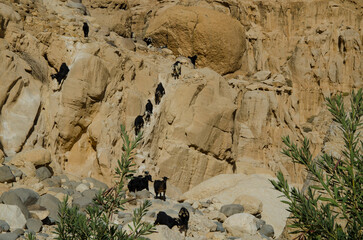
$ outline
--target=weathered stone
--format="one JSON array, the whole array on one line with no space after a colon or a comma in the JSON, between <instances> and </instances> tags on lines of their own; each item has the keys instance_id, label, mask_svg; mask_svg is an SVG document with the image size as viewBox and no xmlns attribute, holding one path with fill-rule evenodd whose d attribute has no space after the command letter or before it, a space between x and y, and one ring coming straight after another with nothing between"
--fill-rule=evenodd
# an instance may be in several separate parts
<instances>
[{"instance_id":1,"label":"weathered stone","mask_svg":"<svg viewBox=\"0 0 363 240\"><path fill-rule=\"evenodd\" d=\"M229 217L231 216L238 213L242 213L244 211L244 207L242 205L238 204L230 204L226 205L223 205L220 210L220 212L224 214L225 215L227 216L225 217Z\"/></svg>"},{"instance_id":2,"label":"weathered stone","mask_svg":"<svg viewBox=\"0 0 363 240\"><path fill-rule=\"evenodd\" d=\"M247 213L237 213L227 218L223 224L223 226L231 235L236 236L241 236L242 238L243 233L254 234L256 234L257 231L256 222L257 219L252 215Z\"/></svg>"},{"instance_id":3,"label":"weathered stone","mask_svg":"<svg viewBox=\"0 0 363 240\"><path fill-rule=\"evenodd\" d=\"M37 169L36 170L36 174L37 178L41 181L45 179L50 178L52 175L51 171L46 167L42 166L44 167L41 167Z\"/></svg>"},{"instance_id":4,"label":"weathered stone","mask_svg":"<svg viewBox=\"0 0 363 240\"><path fill-rule=\"evenodd\" d=\"M274 236L274 230L272 226L268 224L264 224L266 225L263 225L259 231L260 234L266 236L266 237L270 237L273 238Z\"/></svg>"},{"instance_id":5,"label":"weathered stone","mask_svg":"<svg viewBox=\"0 0 363 240\"><path fill-rule=\"evenodd\" d=\"M1 233L0 236L0 240L14 240L18 239L19 235L19 234L12 232L10 233Z\"/></svg>"},{"instance_id":6,"label":"weathered stone","mask_svg":"<svg viewBox=\"0 0 363 240\"><path fill-rule=\"evenodd\" d=\"M43 225L41 220L32 218L29 218L26 223L27 230L28 229L36 233L40 232L42 228L42 224Z\"/></svg>"},{"instance_id":7,"label":"weathered stone","mask_svg":"<svg viewBox=\"0 0 363 240\"><path fill-rule=\"evenodd\" d=\"M30 189L22 188L18 188L16 189L12 189L8 192L14 192L21 200L24 204L25 206L29 206L35 204L39 198L39 194L36 192Z\"/></svg>"},{"instance_id":8,"label":"weathered stone","mask_svg":"<svg viewBox=\"0 0 363 240\"><path fill-rule=\"evenodd\" d=\"M42 207L38 205L32 205L28 207L28 209L31 215L31 217L36 219L43 220L47 218L49 216L50 212L44 207Z\"/></svg>"},{"instance_id":9,"label":"weathered stone","mask_svg":"<svg viewBox=\"0 0 363 240\"><path fill-rule=\"evenodd\" d=\"M95 198L95 197L98 193L98 191L94 189L89 189L82 192L82 194L83 196L88 198L91 199Z\"/></svg>"},{"instance_id":10,"label":"weathered stone","mask_svg":"<svg viewBox=\"0 0 363 240\"><path fill-rule=\"evenodd\" d=\"M137 191L136 193L136 197L137 199L141 199L150 198L151 194L148 190L144 189L141 191Z\"/></svg>"},{"instance_id":11,"label":"weathered stone","mask_svg":"<svg viewBox=\"0 0 363 240\"><path fill-rule=\"evenodd\" d=\"M178 240L182 240L183 238L183 237L178 231L174 231L168 227L164 225L157 225L156 228L157 232L149 235L148 234L148 238L151 240L171 240L169 239Z\"/></svg>"},{"instance_id":12,"label":"weathered stone","mask_svg":"<svg viewBox=\"0 0 363 240\"><path fill-rule=\"evenodd\" d=\"M2 194L0 198L0 202L2 202L5 204L10 205L14 205L18 206L21 210L26 219L28 219L30 216L30 214L28 210L20 198L16 193L12 192L9 191Z\"/></svg>"},{"instance_id":13,"label":"weathered stone","mask_svg":"<svg viewBox=\"0 0 363 240\"><path fill-rule=\"evenodd\" d=\"M35 167L39 166L43 166L49 164L51 161L51 155L49 151L49 150L42 148L35 148L35 149L24 151L15 155L11 160L10 163L17 167L21 169L21 168L25 166L25 163L29 162L33 164Z\"/></svg>"},{"instance_id":14,"label":"weathered stone","mask_svg":"<svg viewBox=\"0 0 363 240\"><path fill-rule=\"evenodd\" d=\"M235 199L233 203L242 205L244 209L244 212L254 215L260 214L262 212L263 206L262 202L258 199L254 197L247 195L240 195Z\"/></svg>"},{"instance_id":15,"label":"weathered stone","mask_svg":"<svg viewBox=\"0 0 363 240\"><path fill-rule=\"evenodd\" d=\"M81 196L83 197L75 198L73 200L73 206L76 206L80 208L81 210L85 210L87 206L89 206L93 204L93 203L92 199L91 199L87 197Z\"/></svg>"},{"instance_id":16,"label":"weathered stone","mask_svg":"<svg viewBox=\"0 0 363 240\"><path fill-rule=\"evenodd\" d=\"M152 37L156 46L162 46L167 44L168 48L173 51L174 55L192 56L197 54L197 65L202 67L207 66L222 74L237 71L241 66L241 62L242 54L246 48L245 43L242 39L244 39L244 29L239 22L227 15L210 9L198 7L192 7L176 6L166 9L163 13L151 20L146 35ZM214 49L217 51L210 51Z\"/></svg>"},{"instance_id":17,"label":"weathered stone","mask_svg":"<svg viewBox=\"0 0 363 240\"><path fill-rule=\"evenodd\" d=\"M11 229L21 228L25 228L24 227L26 223L26 219L24 215L19 207L15 205L12 205L0 204L0 219L2 219L6 221L9 225Z\"/></svg>"},{"instance_id":18,"label":"weathered stone","mask_svg":"<svg viewBox=\"0 0 363 240\"><path fill-rule=\"evenodd\" d=\"M90 189L88 185L83 183L82 183L78 185L75 190L81 193L82 193L87 190Z\"/></svg>"},{"instance_id":19,"label":"weathered stone","mask_svg":"<svg viewBox=\"0 0 363 240\"><path fill-rule=\"evenodd\" d=\"M38 202L41 207L45 207L49 212L49 218L52 220L57 220L59 219L58 215L58 211L60 202L60 200L53 196L49 194L41 195Z\"/></svg>"},{"instance_id":20,"label":"weathered stone","mask_svg":"<svg viewBox=\"0 0 363 240\"><path fill-rule=\"evenodd\" d=\"M15 177L12 173L11 169L7 166L4 166L0 167L0 183L9 182L13 182L15 181Z\"/></svg>"},{"instance_id":21,"label":"weathered stone","mask_svg":"<svg viewBox=\"0 0 363 240\"><path fill-rule=\"evenodd\" d=\"M3 232L8 232L10 230L10 226L9 225L6 221L2 220L0 220L0 233Z\"/></svg>"}]
</instances>

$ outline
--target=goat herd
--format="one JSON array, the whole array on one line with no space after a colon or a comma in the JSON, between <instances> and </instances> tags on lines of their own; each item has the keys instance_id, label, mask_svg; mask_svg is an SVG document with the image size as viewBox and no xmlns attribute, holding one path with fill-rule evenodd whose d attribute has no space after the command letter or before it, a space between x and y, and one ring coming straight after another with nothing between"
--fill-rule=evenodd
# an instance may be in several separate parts
<instances>
[{"instance_id":1,"label":"goat herd","mask_svg":"<svg viewBox=\"0 0 363 240\"><path fill-rule=\"evenodd\" d=\"M188 228L189 215L189 211L184 207L179 210L178 218L174 218L166 214L165 212L161 211L157 214L157 217L153 225L161 224L159 225L167 225L170 229L176 226L179 228L180 232L184 232L184 235L186 235ZM132 178L128 184L128 188L130 192L140 191L144 189L149 190L149 181L153 183L152 178L149 172L145 171L145 176L140 175ZM168 178L164 176L162 180L155 180L154 183L155 198L157 199L159 198L165 201L166 199L165 195L166 189L166 183Z\"/></svg>"}]
</instances>

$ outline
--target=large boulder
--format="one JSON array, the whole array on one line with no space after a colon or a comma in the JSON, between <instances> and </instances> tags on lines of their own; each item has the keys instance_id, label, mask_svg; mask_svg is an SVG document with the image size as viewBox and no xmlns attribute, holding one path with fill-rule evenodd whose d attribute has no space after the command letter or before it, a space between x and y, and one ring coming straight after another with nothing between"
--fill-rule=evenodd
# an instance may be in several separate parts
<instances>
[{"instance_id":1,"label":"large boulder","mask_svg":"<svg viewBox=\"0 0 363 240\"><path fill-rule=\"evenodd\" d=\"M36 148L34 149L19 153L12 158L10 163L18 167L23 167L25 162L31 162L35 167L39 166L43 166L49 164L51 161L51 155L49 151L49 150L42 148Z\"/></svg>"},{"instance_id":2,"label":"large boulder","mask_svg":"<svg viewBox=\"0 0 363 240\"><path fill-rule=\"evenodd\" d=\"M4 220L9 224L11 229L24 228L25 224L26 224L26 219L19 207L15 205L12 205L0 204L0 219Z\"/></svg>"},{"instance_id":3,"label":"large boulder","mask_svg":"<svg viewBox=\"0 0 363 240\"><path fill-rule=\"evenodd\" d=\"M0 38L3 38L5 34L6 29L9 23L13 22L15 23L20 22L21 18L19 14L15 11L13 10L11 6L1 3L0 4Z\"/></svg>"},{"instance_id":4,"label":"large boulder","mask_svg":"<svg viewBox=\"0 0 363 240\"><path fill-rule=\"evenodd\" d=\"M239 236L242 237L244 233L247 233L252 235L257 233L256 220L258 219L253 216L253 215L246 213L240 213L232 215L224 221L223 226L231 235L239 237Z\"/></svg>"},{"instance_id":5,"label":"large boulder","mask_svg":"<svg viewBox=\"0 0 363 240\"><path fill-rule=\"evenodd\" d=\"M11 156L20 151L20 150L32 129L34 123L38 117L40 104L40 82L34 80L33 76L31 75L32 69L30 65L13 52L7 51L2 51L0 54L0 76L1 80L0 97L0 107L1 111L0 118L0 142L6 155Z\"/></svg>"},{"instance_id":6,"label":"large boulder","mask_svg":"<svg viewBox=\"0 0 363 240\"><path fill-rule=\"evenodd\" d=\"M235 199L233 203L236 204L241 204L244 208L244 212L249 213L253 215L256 215L262 212L263 205L261 201L255 197L247 195L240 195Z\"/></svg>"},{"instance_id":7,"label":"large boulder","mask_svg":"<svg viewBox=\"0 0 363 240\"><path fill-rule=\"evenodd\" d=\"M236 71L241 67L241 59L245 48L245 32L243 26L235 19L220 12L205 8L199 7L193 7L175 6L167 9L154 18L150 20L150 24L146 32L146 36L152 37L153 41L156 46L162 46L167 45L170 50L176 55L192 56L196 54L198 56L197 61L197 65L202 67L207 66L221 74L224 74Z\"/></svg>"}]
</instances>

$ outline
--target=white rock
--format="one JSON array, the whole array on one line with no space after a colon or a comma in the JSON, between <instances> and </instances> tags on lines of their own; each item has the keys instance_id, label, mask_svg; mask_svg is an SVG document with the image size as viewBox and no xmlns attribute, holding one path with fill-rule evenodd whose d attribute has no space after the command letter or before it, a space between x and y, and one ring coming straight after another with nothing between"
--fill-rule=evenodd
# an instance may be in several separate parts
<instances>
[{"instance_id":1,"label":"white rock","mask_svg":"<svg viewBox=\"0 0 363 240\"><path fill-rule=\"evenodd\" d=\"M5 220L9 225L11 229L23 228L25 227L26 221L25 217L18 206L14 205L12 205L0 204L0 220Z\"/></svg>"},{"instance_id":2,"label":"white rock","mask_svg":"<svg viewBox=\"0 0 363 240\"><path fill-rule=\"evenodd\" d=\"M83 193L82 192L89 189L89 186L85 184L82 183L80 184L76 187L76 191Z\"/></svg>"},{"instance_id":3,"label":"white rock","mask_svg":"<svg viewBox=\"0 0 363 240\"><path fill-rule=\"evenodd\" d=\"M223 226L231 235L239 237L242 237L243 233L247 233L253 235L257 233L257 228L256 224L257 218L256 219L253 215L246 213L239 213L231 216L227 218L223 224Z\"/></svg>"},{"instance_id":4,"label":"white rock","mask_svg":"<svg viewBox=\"0 0 363 240\"><path fill-rule=\"evenodd\" d=\"M254 215L261 213L263 208L263 205L261 201L255 197L248 195L243 195L245 194L238 196L234 201L233 203L242 205L244 208L244 212L247 213Z\"/></svg>"}]
</instances>

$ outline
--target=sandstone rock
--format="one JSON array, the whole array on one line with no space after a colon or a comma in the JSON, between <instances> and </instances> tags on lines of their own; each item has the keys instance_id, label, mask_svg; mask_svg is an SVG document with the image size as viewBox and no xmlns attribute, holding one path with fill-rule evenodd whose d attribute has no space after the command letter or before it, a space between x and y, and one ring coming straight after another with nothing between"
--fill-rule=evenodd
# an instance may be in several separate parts
<instances>
[{"instance_id":1,"label":"sandstone rock","mask_svg":"<svg viewBox=\"0 0 363 240\"><path fill-rule=\"evenodd\" d=\"M257 231L256 222L257 219L252 215L247 213L239 213L231 216L227 218L223 224L223 226L227 231L228 232L234 236L238 236L242 237L243 232L244 233L253 234L251 235L256 234Z\"/></svg>"},{"instance_id":2,"label":"sandstone rock","mask_svg":"<svg viewBox=\"0 0 363 240\"><path fill-rule=\"evenodd\" d=\"M253 76L254 79L258 81L262 81L266 80L271 76L271 72L269 71L260 71L256 73Z\"/></svg>"},{"instance_id":3,"label":"sandstone rock","mask_svg":"<svg viewBox=\"0 0 363 240\"><path fill-rule=\"evenodd\" d=\"M244 207L242 205L238 204L226 204L228 205L223 205L220 210L220 212L224 214L227 218L235 214L244 212Z\"/></svg>"},{"instance_id":4,"label":"sandstone rock","mask_svg":"<svg viewBox=\"0 0 363 240\"><path fill-rule=\"evenodd\" d=\"M218 211L210 211L212 212L208 213L208 218L214 220L216 220L220 222L224 222L227 217L222 213Z\"/></svg>"},{"instance_id":5,"label":"sandstone rock","mask_svg":"<svg viewBox=\"0 0 363 240\"><path fill-rule=\"evenodd\" d=\"M49 150L42 148L36 148L34 149L22 152L17 154L11 159L10 163L17 167L21 169L26 166L26 162L32 163L35 167L39 166L43 166L49 164L51 161L51 155L49 151Z\"/></svg>"},{"instance_id":6,"label":"sandstone rock","mask_svg":"<svg viewBox=\"0 0 363 240\"><path fill-rule=\"evenodd\" d=\"M13 21L14 22L18 22L21 20L20 16L17 12L13 10L11 6L6 5L2 3L0 3L0 27L0 37L3 38L5 34L6 29L9 23L9 22Z\"/></svg>"},{"instance_id":7,"label":"sandstone rock","mask_svg":"<svg viewBox=\"0 0 363 240\"><path fill-rule=\"evenodd\" d=\"M148 235L148 238L152 240L171 240L169 239L182 240L183 238L183 237L178 231L174 231L166 226L164 225L157 225L156 228L157 232L152 234Z\"/></svg>"},{"instance_id":8,"label":"sandstone rock","mask_svg":"<svg viewBox=\"0 0 363 240\"><path fill-rule=\"evenodd\" d=\"M2 219L6 221L9 225L11 229L21 228L25 228L24 227L26 223L26 220L23 214L18 206L14 205L12 205L0 204L0 219Z\"/></svg>"},{"instance_id":9,"label":"sandstone rock","mask_svg":"<svg viewBox=\"0 0 363 240\"><path fill-rule=\"evenodd\" d=\"M12 173L9 167L7 166L4 166L0 167L0 183L9 182L13 182L15 181L15 177Z\"/></svg>"},{"instance_id":10,"label":"sandstone rock","mask_svg":"<svg viewBox=\"0 0 363 240\"><path fill-rule=\"evenodd\" d=\"M254 197L246 195L240 195L235 199L233 203L237 204L241 204L244 208L244 212L254 215L258 214L262 212L263 206L262 202L258 199Z\"/></svg>"},{"instance_id":11,"label":"sandstone rock","mask_svg":"<svg viewBox=\"0 0 363 240\"><path fill-rule=\"evenodd\" d=\"M3 147L4 152L10 157L20 150L20 148L24 143L34 123L38 116L38 112L40 104L40 83L34 80L31 74L27 73L32 70L28 63L27 63L17 55L8 51L0 51L0 73L3 77L4 81L0 93L0 108L2 106L0 118L0 141ZM10 69L17 69L15 70L9 70Z\"/></svg>"},{"instance_id":12,"label":"sandstone rock","mask_svg":"<svg viewBox=\"0 0 363 240\"><path fill-rule=\"evenodd\" d=\"M162 46L167 44L168 48L173 51L174 55L192 56L196 54L198 57L197 62L197 66L208 66L221 74L237 71L241 66L241 57L245 49L244 36L244 30L241 24L237 21L229 16L210 9L199 7L193 7L175 6L168 9L154 19L150 19L150 23L145 36L151 36L156 46Z\"/></svg>"},{"instance_id":13,"label":"sandstone rock","mask_svg":"<svg viewBox=\"0 0 363 240\"><path fill-rule=\"evenodd\" d=\"M36 219L43 220L49 216L50 212L44 207L42 207L38 205L32 205L28 207L28 209L31 215L31 217Z\"/></svg>"}]
</instances>

